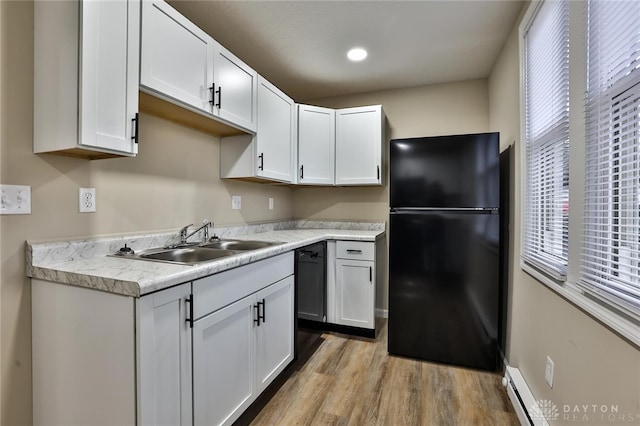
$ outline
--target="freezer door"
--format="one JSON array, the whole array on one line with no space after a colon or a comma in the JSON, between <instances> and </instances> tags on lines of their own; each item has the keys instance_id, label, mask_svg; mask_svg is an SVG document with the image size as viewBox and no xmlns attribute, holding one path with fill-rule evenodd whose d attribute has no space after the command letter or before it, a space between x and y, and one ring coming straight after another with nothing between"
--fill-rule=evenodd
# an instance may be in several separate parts
<instances>
[{"instance_id":1,"label":"freezer door","mask_svg":"<svg viewBox=\"0 0 640 426\"><path fill-rule=\"evenodd\" d=\"M416 207L447 208L499 207L499 133L494 133L419 138L399 139L390 141L390 204L391 208Z\"/></svg>"},{"instance_id":2,"label":"freezer door","mask_svg":"<svg viewBox=\"0 0 640 426\"><path fill-rule=\"evenodd\" d=\"M499 305L499 215L491 212L414 212L396 212L390 215L390 237L388 351L393 354L493 371L497 369L498 354L497 347Z\"/></svg>"}]
</instances>

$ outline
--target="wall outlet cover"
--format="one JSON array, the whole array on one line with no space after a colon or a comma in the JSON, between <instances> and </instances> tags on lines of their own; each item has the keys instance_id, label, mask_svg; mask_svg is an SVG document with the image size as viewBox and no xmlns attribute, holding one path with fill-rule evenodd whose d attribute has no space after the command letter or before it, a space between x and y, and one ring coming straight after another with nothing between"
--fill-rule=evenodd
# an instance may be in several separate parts
<instances>
[{"instance_id":1,"label":"wall outlet cover","mask_svg":"<svg viewBox=\"0 0 640 426\"><path fill-rule=\"evenodd\" d=\"M235 210L240 210L241 208L241 196L235 195L233 196L232 197L232 209Z\"/></svg>"},{"instance_id":2,"label":"wall outlet cover","mask_svg":"<svg viewBox=\"0 0 640 426\"><path fill-rule=\"evenodd\" d=\"M549 356L546 357L545 374L545 380L551 389L553 386L554 364L554 363Z\"/></svg>"},{"instance_id":3,"label":"wall outlet cover","mask_svg":"<svg viewBox=\"0 0 640 426\"><path fill-rule=\"evenodd\" d=\"M273 210L274 208L274 200L271 196L268 200L268 202L269 210Z\"/></svg>"},{"instance_id":4,"label":"wall outlet cover","mask_svg":"<svg viewBox=\"0 0 640 426\"><path fill-rule=\"evenodd\" d=\"M90 212L96 212L96 192L95 188L79 188L79 210L81 213Z\"/></svg>"},{"instance_id":5,"label":"wall outlet cover","mask_svg":"<svg viewBox=\"0 0 640 426\"><path fill-rule=\"evenodd\" d=\"M6 215L31 214L31 187L23 185L4 185L0 185L0 214Z\"/></svg>"}]
</instances>

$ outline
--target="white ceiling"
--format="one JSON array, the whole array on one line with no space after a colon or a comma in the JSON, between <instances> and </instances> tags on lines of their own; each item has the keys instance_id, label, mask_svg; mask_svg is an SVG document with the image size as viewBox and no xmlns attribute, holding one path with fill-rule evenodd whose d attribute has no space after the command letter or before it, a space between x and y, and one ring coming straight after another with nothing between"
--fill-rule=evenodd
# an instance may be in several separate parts
<instances>
[{"instance_id":1,"label":"white ceiling","mask_svg":"<svg viewBox=\"0 0 640 426\"><path fill-rule=\"evenodd\" d=\"M250 1L172 0L171 4L228 49L297 101L381 90L402 88L487 77L515 22L522 6L522 1L504 0L341 1ZM346 59L346 51L353 46L365 47L370 54L364 62L354 63Z\"/></svg>"}]
</instances>

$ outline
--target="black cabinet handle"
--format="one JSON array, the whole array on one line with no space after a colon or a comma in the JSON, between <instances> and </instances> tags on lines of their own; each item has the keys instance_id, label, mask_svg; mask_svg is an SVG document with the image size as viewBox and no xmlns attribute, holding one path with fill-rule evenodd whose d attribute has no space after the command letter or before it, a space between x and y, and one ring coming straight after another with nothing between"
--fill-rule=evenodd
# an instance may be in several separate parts
<instances>
[{"instance_id":1,"label":"black cabinet handle","mask_svg":"<svg viewBox=\"0 0 640 426\"><path fill-rule=\"evenodd\" d=\"M380 167L378 164L377 169L377 179L380 180Z\"/></svg>"},{"instance_id":2,"label":"black cabinet handle","mask_svg":"<svg viewBox=\"0 0 640 426\"><path fill-rule=\"evenodd\" d=\"M210 88L209 87L210 94L210 98L209 102L212 107L214 106L215 88L215 84L214 82Z\"/></svg>"},{"instance_id":3,"label":"black cabinet handle","mask_svg":"<svg viewBox=\"0 0 640 426\"><path fill-rule=\"evenodd\" d=\"M352 254L362 254L362 250L356 249L346 249L347 253Z\"/></svg>"},{"instance_id":4,"label":"black cabinet handle","mask_svg":"<svg viewBox=\"0 0 640 426\"><path fill-rule=\"evenodd\" d=\"M190 328L193 328L193 307L192 298L188 296L185 300L185 304L189 305L187 310L188 314L187 319L186 317L186 322L188 322Z\"/></svg>"},{"instance_id":5,"label":"black cabinet handle","mask_svg":"<svg viewBox=\"0 0 640 426\"><path fill-rule=\"evenodd\" d=\"M260 164L258 165L258 169L260 170L264 170L264 155L262 152L258 157L260 160Z\"/></svg>"},{"instance_id":6,"label":"black cabinet handle","mask_svg":"<svg viewBox=\"0 0 640 426\"><path fill-rule=\"evenodd\" d=\"M218 103L214 105L218 108L221 109L222 88L220 86L217 91L214 92L218 94Z\"/></svg>"},{"instance_id":7,"label":"black cabinet handle","mask_svg":"<svg viewBox=\"0 0 640 426\"><path fill-rule=\"evenodd\" d=\"M260 326L260 322L259 307L259 303L254 305L253 304L254 311L255 309L255 314L254 323L256 323L258 327Z\"/></svg>"},{"instance_id":8,"label":"black cabinet handle","mask_svg":"<svg viewBox=\"0 0 640 426\"><path fill-rule=\"evenodd\" d=\"M370 275L369 273L370 277L369 275L370 282L372 282L372 268L370 265L369 269Z\"/></svg>"},{"instance_id":9,"label":"black cabinet handle","mask_svg":"<svg viewBox=\"0 0 640 426\"><path fill-rule=\"evenodd\" d=\"M260 311L260 306L262 306L262 313L261 317L259 314L258 318L262 320L263 323L267 322L266 321L266 314L265 303L265 299L261 299L263 300L260 302L258 302L258 314Z\"/></svg>"},{"instance_id":10,"label":"black cabinet handle","mask_svg":"<svg viewBox=\"0 0 640 426\"><path fill-rule=\"evenodd\" d=\"M138 140L139 120L139 113L135 113L135 118L132 119L133 130L131 138L135 144L138 144Z\"/></svg>"},{"instance_id":11,"label":"black cabinet handle","mask_svg":"<svg viewBox=\"0 0 640 426\"><path fill-rule=\"evenodd\" d=\"M300 168L300 179L303 179L304 177L304 172L303 167L305 166L301 165Z\"/></svg>"}]
</instances>

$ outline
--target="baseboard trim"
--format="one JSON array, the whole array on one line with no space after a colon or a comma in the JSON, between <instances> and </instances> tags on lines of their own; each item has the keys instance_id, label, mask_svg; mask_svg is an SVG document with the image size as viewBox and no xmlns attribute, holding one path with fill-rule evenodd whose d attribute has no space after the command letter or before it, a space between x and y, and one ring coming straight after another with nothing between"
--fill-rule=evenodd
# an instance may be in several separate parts
<instances>
[{"instance_id":1,"label":"baseboard trim","mask_svg":"<svg viewBox=\"0 0 640 426\"><path fill-rule=\"evenodd\" d=\"M375 316L378 318L383 318L388 319L388 309L382 309L376 308L375 311Z\"/></svg>"}]
</instances>

